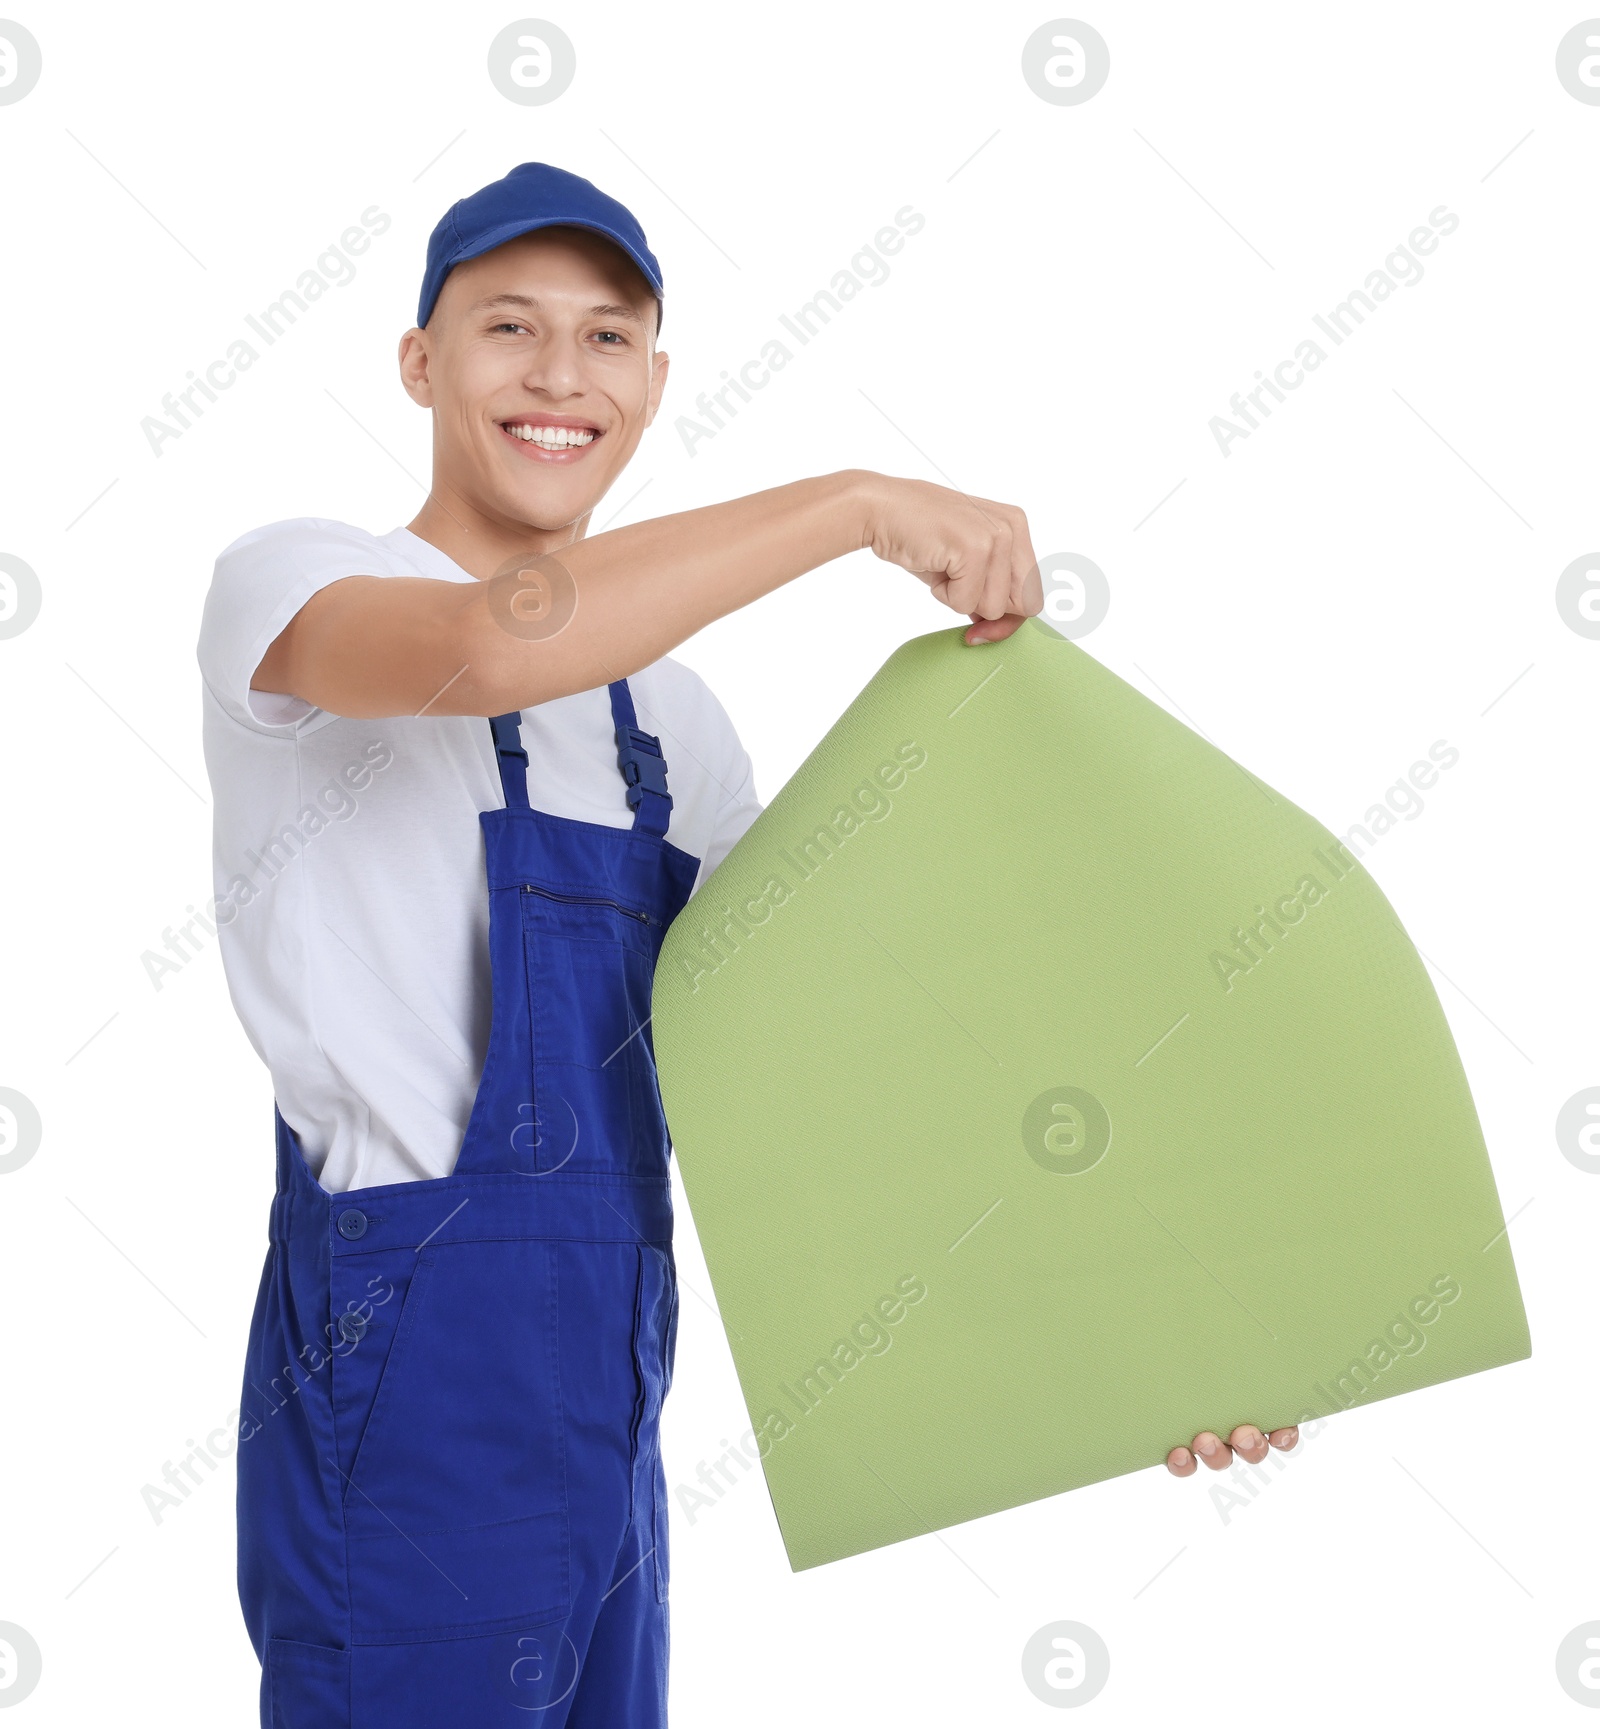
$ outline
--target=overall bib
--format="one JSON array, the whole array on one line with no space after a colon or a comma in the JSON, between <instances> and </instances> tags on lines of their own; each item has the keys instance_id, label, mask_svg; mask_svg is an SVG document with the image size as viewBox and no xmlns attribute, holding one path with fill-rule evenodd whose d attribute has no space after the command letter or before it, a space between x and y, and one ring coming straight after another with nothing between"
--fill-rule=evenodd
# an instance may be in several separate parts
<instances>
[{"instance_id":1,"label":"overall bib","mask_svg":"<svg viewBox=\"0 0 1600 1729\"><path fill-rule=\"evenodd\" d=\"M247 1358L238 1453L239 1585L247 1626L263 1668L263 1729L636 1729L666 1724L667 1508L657 1424L673 1361L677 1308L666 1134L648 1025L653 969L665 929L691 893L699 862L664 839L671 802L658 740L640 731L625 680L609 686L631 830L564 819L530 808L517 714L491 720L506 807L482 812L490 909L492 1024L485 1065L453 1175L330 1195L312 1177L293 1131L277 1116L277 1189Z\"/></svg>"}]
</instances>

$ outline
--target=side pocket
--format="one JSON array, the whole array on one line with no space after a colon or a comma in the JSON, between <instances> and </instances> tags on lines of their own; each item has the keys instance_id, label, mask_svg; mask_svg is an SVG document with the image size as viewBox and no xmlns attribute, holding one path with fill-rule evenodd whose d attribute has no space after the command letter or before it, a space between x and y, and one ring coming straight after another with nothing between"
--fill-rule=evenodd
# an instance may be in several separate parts
<instances>
[{"instance_id":1,"label":"side pocket","mask_svg":"<svg viewBox=\"0 0 1600 1729\"><path fill-rule=\"evenodd\" d=\"M654 1530L654 1568L656 1600L664 1605L669 1599L669 1511L663 1464L658 1455L656 1467Z\"/></svg>"},{"instance_id":2,"label":"side pocket","mask_svg":"<svg viewBox=\"0 0 1600 1729\"><path fill-rule=\"evenodd\" d=\"M670 1303L665 1352L665 1381L664 1392L671 1389L673 1376L679 1313L679 1289L673 1252L670 1246L665 1249L666 1267L670 1292Z\"/></svg>"},{"instance_id":3,"label":"side pocket","mask_svg":"<svg viewBox=\"0 0 1600 1729\"><path fill-rule=\"evenodd\" d=\"M664 1472L664 1462L660 1459L658 1447L655 1563L657 1600L664 1604L669 1600L669 1504ZM663 1401L672 1384L679 1311L679 1291L673 1252L669 1246L664 1252L670 1295L664 1359Z\"/></svg>"},{"instance_id":4,"label":"side pocket","mask_svg":"<svg viewBox=\"0 0 1600 1729\"><path fill-rule=\"evenodd\" d=\"M376 1351L370 1350L375 1322L350 1348L349 1355L336 1361L335 1384L339 1396L335 1419L341 1429L341 1452L348 1451L342 1488L347 1500L360 1476L363 1457L371 1451L394 1397L394 1389L403 1374L407 1353L413 1348L435 1259L431 1252L417 1256L395 1320L390 1345L379 1370Z\"/></svg>"},{"instance_id":5,"label":"side pocket","mask_svg":"<svg viewBox=\"0 0 1600 1729\"><path fill-rule=\"evenodd\" d=\"M636 1267L635 1292L631 1344L635 1381L635 1395L629 1434L630 1516L635 1516L641 1480L641 1448L647 1438L645 1428L650 1398L644 1339L646 1304L646 1263L650 1254L648 1246L642 1243L635 1249Z\"/></svg>"},{"instance_id":6,"label":"side pocket","mask_svg":"<svg viewBox=\"0 0 1600 1729\"><path fill-rule=\"evenodd\" d=\"M559 1371L557 1259L548 1241L511 1239L433 1245L420 1259L343 1503L353 1639L360 1646L541 1626L568 1613L571 1589L564 1428Z\"/></svg>"},{"instance_id":7,"label":"side pocket","mask_svg":"<svg viewBox=\"0 0 1600 1729\"><path fill-rule=\"evenodd\" d=\"M637 1393L631 1449L634 1516L651 1548L656 1600L667 1601L667 1505L663 1464L660 1451L660 1416L670 1377L676 1314L676 1283L670 1249L646 1243L638 1247L639 1268L633 1338Z\"/></svg>"},{"instance_id":8,"label":"side pocket","mask_svg":"<svg viewBox=\"0 0 1600 1729\"><path fill-rule=\"evenodd\" d=\"M326 1729L351 1722L350 1673L350 1652L275 1638L269 1641L263 1666L261 1720L266 1729Z\"/></svg>"}]
</instances>

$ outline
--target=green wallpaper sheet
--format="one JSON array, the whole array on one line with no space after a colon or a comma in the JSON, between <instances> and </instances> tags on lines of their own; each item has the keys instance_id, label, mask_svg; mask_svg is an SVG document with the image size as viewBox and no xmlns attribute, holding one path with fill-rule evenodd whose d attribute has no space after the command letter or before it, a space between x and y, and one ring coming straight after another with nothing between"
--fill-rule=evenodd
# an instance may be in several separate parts
<instances>
[{"instance_id":1,"label":"green wallpaper sheet","mask_svg":"<svg viewBox=\"0 0 1600 1729\"><path fill-rule=\"evenodd\" d=\"M1313 818L1039 621L1002 644L971 648L954 629L906 642L865 688L671 927L656 975L653 1032L667 1117L790 1562L801 1569L1145 1467L1202 1428L1288 1424L1513 1361L1531 1348L1510 1247L1472 1098L1431 980L1390 905L1355 855Z\"/></svg>"}]
</instances>

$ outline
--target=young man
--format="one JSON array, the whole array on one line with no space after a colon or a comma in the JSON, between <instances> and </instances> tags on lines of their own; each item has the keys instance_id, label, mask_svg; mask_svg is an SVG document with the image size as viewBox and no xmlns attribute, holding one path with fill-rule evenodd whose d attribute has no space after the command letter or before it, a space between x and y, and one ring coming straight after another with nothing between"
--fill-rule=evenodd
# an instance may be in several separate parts
<instances>
[{"instance_id":1,"label":"young man","mask_svg":"<svg viewBox=\"0 0 1600 1729\"><path fill-rule=\"evenodd\" d=\"M999 641L1040 608L1040 583L1022 511L923 483L850 470L587 538L588 522L656 414L667 380L660 269L633 215L582 178L527 163L450 209L431 236L416 326L399 344L404 389L433 419L433 487L413 523L380 536L323 519L280 522L239 539L220 556L200 638L207 762L215 795L217 914L233 1001L276 1089L278 1185L245 1374L238 1471L240 1597L263 1669L262 1722L278 1729L410 1729L540 1722L552 1729L627 1729L666 1722L667 1507L657 1434L677 1325L666 1142L648 1029L651 974L666 924L759 812L749 762L724 712L697 677L664 656L704 625L832 559L867 546L970 619L969 643Z\"/></svg>"}]
</instances>

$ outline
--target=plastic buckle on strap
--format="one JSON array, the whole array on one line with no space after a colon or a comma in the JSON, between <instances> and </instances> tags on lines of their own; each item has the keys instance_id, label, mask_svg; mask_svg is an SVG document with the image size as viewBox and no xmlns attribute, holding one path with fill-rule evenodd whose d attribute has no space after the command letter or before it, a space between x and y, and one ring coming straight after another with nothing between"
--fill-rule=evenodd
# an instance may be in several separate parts
<instances>
[{"instance_id":1,"label":"plastic buckle on strap","mask_svg":"<svg viewBox=\"0 0 1600 1729\"><path fill-rule=\"evenodd\" d=\"M522 744L520 734L520 711L489 718L496 753L497 765L507 807L526 808L528 804L527 787L528 752Z\"/></svg>"},{"instance_id":2,"label":"plastic buckle on strap","mask_svg":"<svg viewBox=\"0 0 1600 1729\"><path fill-rule=\"evenodd\" d=\"M528 761L528 754L520 739L520 715L495 716L490 719L491 729L498 755L514 757L526 768Z\"/></svg>"},{"instance_id":3,"label":"plastic buckle on strap","mask_svg":"<svg viewBox=\"0 0 1600 1729\"><path fill-rule=\"evenodd\" d=\"M633 726L620 726L615 730L618 749L618 764L626 786L626 800L630 808L638 810L647 792L665 798L670 808L671 795L668 789L666 767L657 738Z\"/></svg>"}]
</instances>

